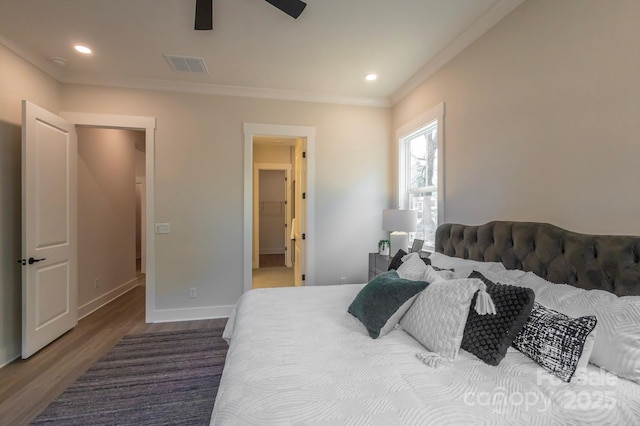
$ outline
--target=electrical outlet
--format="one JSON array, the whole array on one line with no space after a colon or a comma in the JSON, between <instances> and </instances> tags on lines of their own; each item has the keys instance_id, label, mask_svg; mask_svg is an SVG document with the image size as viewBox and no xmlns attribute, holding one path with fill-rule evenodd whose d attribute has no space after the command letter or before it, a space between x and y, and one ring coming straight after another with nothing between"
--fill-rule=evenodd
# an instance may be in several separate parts
<instances>
[{"instance_id":1,"label":"electrical outlet","mask_svg":"<svg viewBox=\"0 0 640 426\"><path fill-rule=\"evenodd\" d=\"M100 287L100 280L99 278L95 278L94 283L94 288L97 289Z\"/></svg>"},{"instance_id":2,"label":"electrical outlet","mask_svg":"<svg viewBox=\"0 0 640 426\"><path fill-rule=\"evenodd\" d=\"M192 286L189 290L189 298L196 298L197 296L197 288L193 287Z\"/></svg>"},{"instance_id":3,"label":"electrical outlet","mask_svg":"<svg viewBox=\"0 0 640 426\"><path fill-rule=\"evenodd\" d=\"M340 277L339 280L339 284L345 284L346 282L346 277Z\"/></svg>"}]
</instances>

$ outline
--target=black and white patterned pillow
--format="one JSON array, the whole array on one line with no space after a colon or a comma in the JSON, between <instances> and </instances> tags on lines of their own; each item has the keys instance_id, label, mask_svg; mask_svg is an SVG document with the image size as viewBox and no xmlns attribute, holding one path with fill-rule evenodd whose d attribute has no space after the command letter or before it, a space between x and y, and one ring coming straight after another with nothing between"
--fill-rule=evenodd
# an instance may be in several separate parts
<instances>
[{"instance_id":1,"label":"black and white patterned pillow","mask_svg":"<svg viewBox=\"0 0 640 426\"><path fill-rule=\"evenodd\" d=\"M496 315L480 315L474 310L477 294L473 299L466 324L461 347L479 358L489 365L497 366L505 356L509 347L514 339L525 325L534 303L535 295L532 289L497 283L493 282L477 271L473 271L468 277L481 279L485 283L487 292L491 297L496 309Z\"/></svg>"},{"instance_id":2,"label":"black and white patterned pillow","mask_svg":"<svg viewBox=\"0 0 640 426\"><path fill-rule=\"evenodd\" d=\"M513 341L512 346L539 364L543 368L566 382L570 381L577 368L586 340L597 324L596 316L586 316L578 318L572 318L548 308L538 303L534 303L530 316L523 328Z\"/></svg>"}]
</instances>

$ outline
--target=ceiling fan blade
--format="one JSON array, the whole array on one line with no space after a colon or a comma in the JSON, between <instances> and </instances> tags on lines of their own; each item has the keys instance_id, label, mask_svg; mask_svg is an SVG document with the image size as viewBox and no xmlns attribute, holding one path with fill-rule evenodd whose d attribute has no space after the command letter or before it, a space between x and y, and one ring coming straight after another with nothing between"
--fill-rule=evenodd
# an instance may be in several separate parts
<instances>
[{"instance_id":1,"label":"ceiling fan blade","mask_svg":"<svg viewBox=\"0 0 640 426\"><path fill-rule=\"evenodd\" d=\"M266 1L287 14L295 19L297 19L302 12L306 6L305 2L298 0L266 0Z\"/></svg>"},{"instance_id":2,"label":"ceiling fan blade","mask_svg":"<svg viewBox=\"0 0 640 426\"><path fill-rule=\"evenodd\" d=\"M213 0L196 0L195 15L195 23L194 30L213 30Z\"/></svg>"}]
</instances>

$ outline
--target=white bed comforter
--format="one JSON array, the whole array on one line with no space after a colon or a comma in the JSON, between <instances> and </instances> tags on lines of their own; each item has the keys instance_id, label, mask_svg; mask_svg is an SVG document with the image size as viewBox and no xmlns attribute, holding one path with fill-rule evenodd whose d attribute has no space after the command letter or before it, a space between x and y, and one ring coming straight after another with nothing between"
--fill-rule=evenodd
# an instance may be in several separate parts
<instances>
[{"instance_id":1,"label":"white bed comforter","mask_svg":"<svg viewBox=\"0 0 640 426\"><path fill-rule=\"evenodd\" d=\"M640 386L590 365L587 383L567 384L556 379L512 347L498 367L489 366L462 349L454 364L432 367L424 364L415 355L428 351L399 328L377 340L371 339L362 325L346 311L363 284L338 286L262 289L248 291L236 305L223 335L231 343L211 420L211 425L444 425L483 424L516 425L640 425Z\"/></svg>"}]
</instances>

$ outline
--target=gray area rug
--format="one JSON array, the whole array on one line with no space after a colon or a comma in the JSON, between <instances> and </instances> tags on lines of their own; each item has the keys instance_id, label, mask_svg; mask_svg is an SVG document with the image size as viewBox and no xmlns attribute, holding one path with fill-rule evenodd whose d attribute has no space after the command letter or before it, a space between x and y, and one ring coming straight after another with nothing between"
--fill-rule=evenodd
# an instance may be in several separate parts
<instances>
[{"instance_id":1,"label":"gray area rug","mask_svg":"<svg viewBox=\"0 0 640 426\"><path fill-rule=\"evenodd\" d=\"M208 425L223 369L228 346L221 336L223 328L127 335L34 419L31 424L81 425Z\"/></svg>"}]
</instances>

